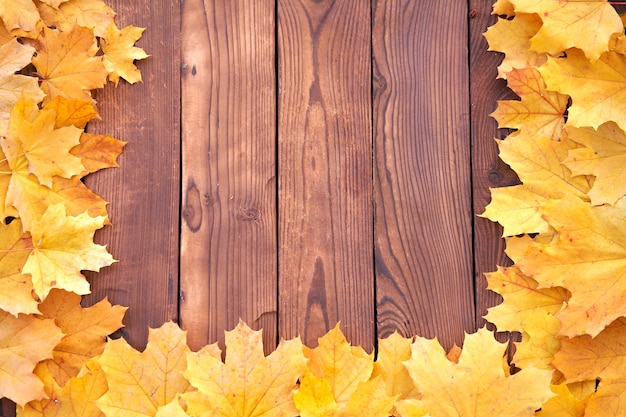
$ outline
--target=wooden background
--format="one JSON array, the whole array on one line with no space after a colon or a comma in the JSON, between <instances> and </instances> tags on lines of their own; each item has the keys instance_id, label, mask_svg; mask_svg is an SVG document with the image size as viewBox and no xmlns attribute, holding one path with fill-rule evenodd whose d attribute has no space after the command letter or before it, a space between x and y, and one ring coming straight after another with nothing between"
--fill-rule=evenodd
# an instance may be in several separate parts
<instances>
[{"instance_id":1,"label":"wooden background","mask_svg":"<svg viewBox=\"0 0 626 417\"><path fill-rule=\"evenodd\" d=\"M88 185L109 201L112 224L96 236L120 262L89 277L93 294L85 298L86 306L106 297L114 303L130 306L121 334L140 350L145 347L148 329L174 319L187 331L192 349L223 338L223 331L235 326L240 317L254 328L262 328L267 351L273 350L279 339L300 335L309 347L338 321L350 341L371 351L377 339L397 330L404 335L437 336L446 347L463 342L463 334L484 326L483 315L498 299L485 289L484 273L506 263L499 227L477 216L489 201L489 188L513 184L518 180L498 158L493 138L502 134L488 115L495 107L495 100L511 97L503 82L495 79L500 56L488 51L482 34L493 21L490 0L168 0L107 0L118 13L117 26L132 24L148 28L139 44L152 56L139 64L145 83L132 86L123 83L96 93L102 118L89 128L129 142L116 168L89 176ZM3 416L13 414L5 400Z\"/></svg>"}]
</instances>

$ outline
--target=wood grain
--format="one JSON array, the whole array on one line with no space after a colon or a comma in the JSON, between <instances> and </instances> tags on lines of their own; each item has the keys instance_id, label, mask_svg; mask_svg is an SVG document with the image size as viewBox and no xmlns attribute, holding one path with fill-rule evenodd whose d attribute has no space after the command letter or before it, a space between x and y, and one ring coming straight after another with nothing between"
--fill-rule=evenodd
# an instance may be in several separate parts
<instances>
[{"instance_id":1,"label":"wood grain","mask_svg":"<svg viewBox=\"0 0 626 417\"><path fill-rule=\"evenodd\" d=\"M375 251L378 330L379 337L387 336L396 329L405 335L437 336L445 347L462 343L465 331L471 332L475 328L472 264L472 225L468 90L469 86L467 39L467 4L459 1L418 2L410 0L375 0L374 5L373 47L374 63L374 121Z\"/></svg>"},{"instance_id":2,"label":"wood grain","mask_svg":"<svg viewBox=\"0 0 626 417\"><path fill-rule=\"evenodd\" d=\"M106 244L113 256L121 262L88 276L92 284L92 294L84 298L84 304L90 305L106 297L113 303L129 306L122 333L134 347L143 348L147 342L148 326L157 327L167 320L177 320L178 278L178 258L180 117L179 32L180 22L179 1L158 2L143 0L128 2L124 0L106 1L118 14L116 22L120 28L130 24L148 28L138 43L151 57L137 64L143 74L144 83L129 85L123 81L114 89L110 83L103 91L97 92L98 107L103 120L89 124L89 131L110 134L129 143L118 161L122 169L108 169L87 177L87 185L112 204L108 206L112 226L104 228L95 238L99 243Z\"/></svg>"},{"instance_id":3,"label":"wood grain","mask_svg":"<svg viewBox=\"0 0 626 417\"><path fill-rule=\"evenodd\" d=\"M512 185L519 182L515 173L503 162L499 159L497 146L494 137L502 138L509 132L497 130L497 122L488 115L496 109L496 100L511 99L515 96L506 86L505 80L497 80L497 67L502 59L502 55L488 50L488 45L482 34L498 19L491 15L492 0L472 0L469 8L475 12L470 20L470 82L471 118L473 199L474 221L474 264L476 292L476 325L481 328L485 323L483 318L488 308L501 302L500 296L486 289L487 285L484 274L496 270L497 265L510 265L510 261L504 253L504 242L501 238L502 230L499 225L477 215L483 212L490 199L490 188Z\"/></svg>"},{"instance_id":4,"label":"wood grain","mask_svg":"<svg viewBox=\"0 0 626 417\"><path fill-rule=\"evenodd\" d=\"M0 417L15 417L16 413L16 408L15 403L5 398L1 398L3 399L0 399Z\"/></svg>"},{"instance_id":5,"label":"wood grain","mask_svg":"<svg viewBox=\"0 0 626 417\"><path fill-rule=\"evenodd\" d=\"M263 328L266 351L276 346L277 241L276 210L276 97L275 40L275 5L273 1L232 1L186 0L183 11L183 151L181 258L181 295L180 311L182 327L189 331L189 345L195 349L209 342L224 341L224 330L231 330L241 318L254 328Z\"/></svg>"},{"instance_id":6,"label":"wood grain","mask_svg":"<svg viewBox=\"0 0 626 417\"><path fill-rule=\"evenodd\" d=\"M339 319L349 341L370 350L374 344L374 306L372 252L372 176L370 62L370 2L347 0L278 0L279 97L278 137L279 145L279 330L281 337L301 336L308 346L317 346L317 339L333 327Z\"/></svg>"}]
</instances>

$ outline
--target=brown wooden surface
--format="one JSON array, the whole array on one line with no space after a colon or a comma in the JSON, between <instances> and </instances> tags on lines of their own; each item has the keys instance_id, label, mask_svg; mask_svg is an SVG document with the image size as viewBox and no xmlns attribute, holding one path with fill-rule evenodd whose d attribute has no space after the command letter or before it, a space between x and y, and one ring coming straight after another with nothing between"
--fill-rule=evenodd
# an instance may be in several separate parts
<instances>
[{"instance_id":1,"label":"brown wooden surface","mask_svg":"<svg viewBox=\"0 0 626 417\"><path fill-rule=\"evenodd\" d=\"M472 171L473 204L474 218L474 277L476 300L476 325L478 329L485 325L484 317L488 308L500 303L500 295L486 290L487 284L484 274L496 270L496 265L510 265L510 261L504 253L504 241L501 237L502 231L500 226L484 218L478 217L491 200L489 188L501 187L516 184L518 180L514 172L498 158L498 149L494 137L503 138L504 132L498 131L496 121L488 115L496 109L496 100L513 99L515 95L507 88L505 80L497 80L497 67L502 59L502 55L488 50L488 45L483 35L487 27L495 23L497 17L491 15L492 4L491 0L470 0L470 7L470 55L470 76Z\"/></svg>"},{"instance_id":2,"label":"brown wooden surface","mask_svg":"<svg viewBox=\"0 0 626 417\"><path fill-rule=\"evenodd\" d=\"M272 350L276 342L276 180L275 176L276 110L274 2L248 0L235 2L186 0L183 11L183 142L182 165L183 219L181 233L181 326L188 331L191 348L197 348L216 340L223 341L223 331L234 327L240 318L256 329L263 328L266 347Z\"/></svg>"},{"instance_id":3,"label":"brown wooden surface","mask_svg":"<svg viewBox=\"0 0 626 417\"><path fill-rule=\"evenodd\" d=\"M467 32L467 4L457 1L417 2L410 0L376 0L374 4L373 48L374 52L374 76L376 227L375 251L376 258L378 332L380 336L388 335L397 329L407 336L417 334L428 337L437 336L445 346L451 347L453 343L462 344L464 331L474 331L474 310L472 290L472 229L469 124Z\"/></svg>"},{"instance_id":4,"label":"brown wooden surface","mask_svg":"<svg viewBox=\"0 0 626 417\"><path fill-rule=\"evenodd\" d=\"M370 7L368 2L349 0L323 1L279 0L278 4L279 104L278 122L279 236L279 334L283 337L301 336L306 344L316 347L317 339L341 321L343 330L350 341L371 351L375 343L374 284L372 265L372 168L370 62Z\"/></svg>"}]
</instances>

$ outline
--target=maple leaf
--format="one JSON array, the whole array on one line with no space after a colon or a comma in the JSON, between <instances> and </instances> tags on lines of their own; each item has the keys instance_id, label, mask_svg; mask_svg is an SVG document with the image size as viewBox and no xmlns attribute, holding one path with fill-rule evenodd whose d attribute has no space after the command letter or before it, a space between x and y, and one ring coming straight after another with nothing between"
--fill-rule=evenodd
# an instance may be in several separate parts
<instances>
[{"instance_id":1,"label":"maple leaf","mask_svg":"<svg viewBox=\"0 0 626 417\"><path fill-rule=\"evenodd\" d=\"M366 382L360 383L342 408L336 402L328 379L316 377L312 372L307 371L302 379L299 390L294 395L294 401L301 417L324 417L328 416L341 417L387 417L390 413L397 396L388 396L384 380L381 375Z\"/></svg>"},{"instance_id":2,"label":"maple leaf","mask_svg":"<svg viewBox=\"0 0 626 417\"><path fill-rule=\"evenodd\" d=\"M496 15L513 16L515 15L514 5L508 0L497 0L493 5L492 10L492 14Z\"/></svg>"},{"instance_id":3,"label":"maple leaf","mask_svg":"<svg viewBox=\"0 0 626 417\"><path fill-rule=\"evenodd\" d=\"M572 293L564 309L557 314L562 324L561 334L572 337L582 334L596 335L607 325L618 317L626 314L626 236L623 225L626 221L626 208L607 206L595 207L571 195L559 200L552 200L545 203L542 210L544 217L557 232L555 239L547 243L534 241L527 237L508 239L506 253L525 274L535 279L541 287L564 287Z\"/></svg>"},{"instance_id":4,"label":"maple leaf","mask_svg":"<svg viewBox=\"0 0 626 417\"><path fill-rule=\"evenodd\" d=\"M411 355L411 344L414 338L405 338L395 332L386 338L378 340L378 352L372 374L372 378L380 375L385 382L387 393L390 397L397 396L399 400L417 397L418 393L403 363L405 361L409 360Z\"/></svg>"},{"instance_id":5,"label":"maple leaf","mask_svg":"<svg viewBox=\"0 0 626 417\"><path fill-rule=\"evenodd\" d=\"M106 29L113 20L116 13L101 0L69 0L62 2L57 8L39 1L37 5L41 17L47 26L52 26L57 28L64 32L69 32L77 25L86 28L93 29L95 36L100 37L104 35Z\"/></svg>"},{"instance_id":6,"label":"maple leaf","mask_svg":"<svg viewBox=\"0 0 626 417\"><path fill-rule=\"evenodd\" d=\"M40 17L36 7L32 0L0 0L0 16L6 28L10 31L14 29L21 29L27 32L37 32Z\"/></svg>"},{"instance_id":7,"label":"maple leaf","mask_svg":"<svg viewBox=\"0 0 626 417\"><path fill-rule=\"evenodd\" d=\"M186 342L186 332L182 331L176 324L169 322L156 329L149 329L148 344L143 352L136 351L124 339L109 340L98 362L104 371L109 387L109 391L97 400L97 404L107 417L118 416L155 416L160 408L173 401L178 401L178 393L184 393L189 387L189 383L180 373L187 368L186 355L189 351Z\"/></svg>"},{"instance_id":8,"label":"maple leaf","mask_svg":"<svg viewBox=\"0 0 626 417\"><path fill-rule=\"evenodd\" d=\"M78 26L76 26L70 31L62 31L44 28L42 33L34 43L38 55L32 61L42 79L41 88L46 94L45 102L52 100L55 96L85 100L91 100L90 90L104 87L108 73L102 62L102 57L96 56L97 48L93 30Z\"/></svg>"},{"instance_id":9,"label":"maple leaf","mask_svg":"<svg viewBox=\"0 0 626 417\"><path fill-rule=\"evenodd\" d=\"M42 399L46 395L43 389L43 383L33 374L33 370L39 361L52 357L52 350L64 335L59 328L55 326L53 320L42 320L29 315L20 315L16 317L0 310L0 398L5 397L22 406L29 401Z\"/></svg>"},{"instance_id":10,"label":"maple leaf","mask_svg":"<svg viewBox=\"0 0 626 417\"><path fill-rule=\"evenodd\" d=\"M37 303L31 293L33 289L32 282L30 276L22 273L22 268L32 250L32 240L29 233L23 233L20 220L16 219L7 225L0 221L0 234L3 238L0 241L0 309L1 309L17 317L18 313L29 314L38 314Z\"/></svg>"},{"instance_id":11,"label":"maple leaf","mask_svg":"<svg viewBox=\"0 0 626 417\"><path fill-rule=\"evenodd\" d=\"M559 58L549 58L547 62L538 69L542 76L549 90L566 94L571 97L572 103L568 111L568 125L582 127L589 126L597 128L602 124L609 121L613 121L622 126L626 126L626 56L618 53L612 52L605 53L597 60L589 61L579 49L566 50L567 56Z\"/></svg>"},{"instance_id":12,"label":"maple leaf","mask_svg":"<svg viewBox=\"0 0 626 417\"><path fill-rule=\"evenodd\" d=\"M69 0L38 0L47 5L58 9L60 5Z\"/></svg>"},{"instance_id":13,"label":"maple leaf","mask_svg":"<svg viewBox=\"0 0 626 417\"><path fill-rule=\"evenodd\" d=\"M29 402L22 408L18 408L18 416L23 417L100 417L105 416L97 406L95 402L107 391L108 387L104 373L96 361L93 359L86 363L78 375L69 379L65 385L59 385L45 364L39 364L35 370L36 375L44 382L47 399Z\"/></svg>"},{"instance_id":14,"label":"maple leaf","mask_svg":"<svg viewBox=\"0 0 626 417\"><path fill-rule=\"evenodd\" d=\"M144 59L148 57L144 50L134 46L135 42L139 40L142 34L145 29L131 26L120 29L112 22L102 37L101 45L104 55L104 64L109 72L109 78L117 87L120 77L124 79L131 84L142 81L141 73L138 68L134 65L134 61Z\"/></svg>"},{"instance_id":15,"label":"maple leaf","mask_svg":"<svg viewBox=\"0 0 626 417\"><path fill-rule=\"evenodd\" d=\"M103 352L108 335L123 327L122 320L127 308L119 306L113 306L105 299L88 308L80 307L81 296L58 289L54 289L39 306L43 318L54 319L56 325L66 334L55 348L53 354L53 358L42 362L46 367L59 385L64 386L72 377L76 376L89 359L99 355Z\"/></svg>"},{"instance_id":16,"label":"maple leaf","mask_svg":"<svg viewBox=\"0 0 626 417\"><path fill-rule=\"evenodd\" d=\"M92 100L68 99L64 97L58 96L46 104L46 109L52 110L56 113L55 124L55 129L62 127L74 126L78 128L83 129L89 121L100 117Z\"/></svg>"},{"instance_id":17,"label":"maple leaf","mask_svg":"<svg viewBox=\"0 0 626 417\"><path fill-rule=\"evenodd\" d=\"M51 187L53 175L69 178L82 172L84 168L79 158L69 153L71 148L79 144L80 140L81 130L73 126L63 127L55 129L56 111L44 107L34 119L25 118L23 108L36 108L36 103L27 99L21 99L11 113L8 132L8 136L0 138L0 144L6 156L10 161L22 156L28 161L28 172L34 174L42 185Z\"/></svg>"},{"instance_id":18,"label":"maple leaf","mask_svg":"<svg viewBox=\"0 0 626 417\"><path fill-rule=\"evenodd\" d=\"M44 300L52 288L59 288L82 295L89 293L89 284L79 271L83 270L99 271L101 267L107 266L115 262L104 246L93 244L93 236L96 230L104 226L104 217L92 218L86 213L76 216L67 216L65 209L62 204L55 204L48 207L37 226L31 230L33 249L21 272L31 274L34 290L41 300Z\"/></svg>"},{"instance_id":19,"label":"maple leaf","mask_svg":"<svg viewBox=\"0 0 626 417\"><path fill-rule=\"evenodd\" d=\"M537 417L584 417L588 398L583 399L579 399L573 395L566 384L562 382L562 384L552 386L552 390L556 395L543 404L541 410L534 415Z\"/></svg>"},{"instance_id":20,"label":"maple leaf","mask_svg":"<svg viewBox=\"0 0 626 417\"><path fill-rule=\"evenodd\" d=\"M182 373L197 390L181 396L188 406L188 413L195 416L206 416L213 415L249 417L256 416L284 416L295 415L296 411L292 399L292 391L298 379L304 371L306 360L302 352L302 345L299 338L280 342L276 350L266 357L264 356L261 331L254 331L241 321L232 331L225 332L226 352L225 361L222 363L220 354L214 350L205 350L187 355L187 370Z\"/></svg>"},{"instance_id":21,"label":"maple leaf","mask_svg":"<svg viewBox=\"0 0 626 417\"><path fill-rule=\"evenodd\" d=\"M16 38L12 38L9 42L5 43L0 46L0 75L12 74L24 68L30 63L34 53L35 53L35 49L31 46L25 45L19 42Z\"/></svg>"},{"instance_id":22,"label":"maple leaf","mask_svg":"<svg viewBox=\"0 0 626 417\"><path fill-rule=\"evenodd\" d=\"M503 357L507 346L496 341L491 333L484 328L475 333L466 336L462 353L456 363L449 360L445 352L436 339L430 340L418 336L412 346L412 357L405 364L421 395L421 406L434 416L531 416L543 403L554 395L549 388L552 372L533 368L524 369L513 375L507 376L503 367Z\"/></svg>"},{"instance_id":23,"label":"maple leaf","mask_svg":"<svg viewBox=\"0 0 626 417\"><path fill-rule=\"evenodd\" d=\"M567 158L564 162L574 175L592 175L596 177L588 194L593 205L609 204L613 205L626 194L626 184L622 181L626 174L626 136L615 122L608 122L599 126L597 131L590 127L582 128L567 127L568 138L586 147L570 150Z\"/></svg>"},{"instance_id":24,"label":"maple leaf","mask_svg":"<svg viewBox=\"0 0 626 417\"><path fill-rule=\"evenodd\" d=\"M74 147L69 151L74 155L80 158L85 170L81 175L95 172L101 169L114 167L118 166L116 159L121 153L126 143L107 135L103 135L88 133L83 133L80 139L80 144Z\"/></svg>"},{"instance_id":25,"label":"maple leaf","mask_svg":"<svg viewBox=\"0 0 626 417\"><path fill-rule=\"evenodd\" d=\"M537 15L531 14L519 13L511 20L499 18L495 25L490 26L484 34L484 36L488 42L490 51L496 51L506 53L502 62L498 67L498 78L507 78L507 74L514 69L522 69L528 67L539 66L543 64L547 58L545 54L541 54L530 49L530 39L537 32L541 26L541 20Z\"/></svg>"},{"instance_id":26,"label":"maple leaf","mask_svg":"<svg viewBox=\"0 0 626 417\"><path fill-rule=\"evenodd\" d=\"M554 364L563 374L568 382L573 382L600 379L597 391L591 395L585 412L585 416L626 415L626 383L623 370L626 363L626 318L620 318L608 326L594 338L589 335L580 336L570 339L563 339L561 349L555 356Z\"/></svg>"},{"instance_id":27,"label":"maple leaf","mask_svg":"<svg viewBox=\"0 0 626 417\"><path fill-rule=\"evenodd\" d=\"M536 0L511 0L515 7L515 13L536 13L543 23L540 29L531 39L531 48L540 53L544 52L553 55L558 55L563 51L573 47L581 49L589 59L597 59L608 47L611 35L615 33L623 33L624 27L616 11L608 2L594 0L590 1Z\"/></svg>"},{"instance_id":28,"label":"maple leaf","mask_svg":"<svg viewBox=\"0 0 626 417\"><path fill-rule=\"evenodd\" d=\"M498 101L497 109L490 115L498 121L498 128L505 127L524 130L528 134L541 136L556 140L560 138L564 122L564 116L568 103L568 97L559 93L546 90L544 82L536 68L528 67L518 70L514 69L507 74L507 84L522 100L512 100Z\"/></svg>"}]
</instances>

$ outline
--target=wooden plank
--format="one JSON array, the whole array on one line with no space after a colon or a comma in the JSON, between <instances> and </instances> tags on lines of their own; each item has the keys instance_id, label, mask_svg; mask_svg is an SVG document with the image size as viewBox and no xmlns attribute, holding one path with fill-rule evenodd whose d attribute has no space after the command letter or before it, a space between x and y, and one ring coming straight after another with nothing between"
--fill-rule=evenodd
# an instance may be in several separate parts
<instances>
[{"instance_id":1,"label":"wooden plank","mask_svg":"<svg viewBox=\"0 0 626 417\"><path fill-rule=\"evenodd\" d=\"M0 417L15 417L16 413L16 408L15 403L14 403L9 400L5 398L1 398L3 399L0 399Z\"/></svg>"},{"instance_id":2,"label":"wooden plank","mask_svg":"<svg viewBox=\"0 0 626 417\"><path fill-rule=\"evenodd\" d=\"M412 0L375 0L373 35L374 73L374 123L375 249L378 327L379 336L386 336L397 329L405 335L437 336L444 346L463 343L463 331L474 331L472 256L472 228L469 125L467 30L467 3L459 1L417 2Z\"/></svg>"},{"instance_id":3,"label":"wooden plank","mask_svg":"<svg viewBox=\"0 0 626 417\"><path fill-rule=\"evenodd\" d=\"M487 51L488 45L482 34L496 21L496 17L491 15L492 0L471 0L470 5L471 12L470 25L470 81L472 156L473 209L475 214L481 214L491 198L489 188L500 187L518 183L517 175L499 159L497 146L493 138L498 137L503 138L508 132L498 131L496 121L488 116L496 108L496 100L513 98L514 94L507 88L504 80L496 80L497 67L502 59L502 54ZM501 299L498 295L486 289L487 285L484 274L496 270L497 265L510 265L510 261L504 253L504 242L501 238L502 230L500 226L486 219L474 216L474 265L476 288L476 325L481 328L485 323L483 318L488 308L499 303Z\"/></svg>"},{"instance_id":4,"label":"wooden plank","mask_svg":"<svg viewBox=\"0 0 626 417\"><path fill-rule=\"evenodd\" d=\"M263 328L266 350L274 349L276 342L276 281L277 255L275 162L276 134L275 5L273 1L254 1L186 0L183 9L183 182L183 217L181 233L181 324L189 333L190 347L196 348L213 341L224 339L223 331L232 329L241 318L254 328Z\"/></svg>"},{"instance_id":5,"label":"wooden plank","mask_svg":"<svg viewBox=\"0 0 626 417\"><path fill-rule=\"evenodd\" d=\"M279 93L278 136L279 144L279 332L282 337L301 336L308 346L317 346L317 339L341 320L343 329L349 341L369 349L374 345L374 310L372 251L372 164L371 160L370 21L370 2L347 0L324 1L278 0Z\"/></svg>"},{"instance_id":6,"label":"wooden plank","mask_svg":"<svg viewBox=\"0 0 626 417\"><path fill-rule=\"evenodd\" d=\"M178 278L179 166L180 107L179 44L180 13L178 0L165 2L112 0L106 2L118 12L116 23L120 28L130 24L148 28L138 44L153 56L137 64L143 73L144 83L131 86L122 81L116 89L110 85L96 96L102 120L89 124L90 132L106 133L129 142L118 161L122 169L109 169L87 177L87 185L111 203L108 208L113 226L104 228L96 237L97 241L108 246L110 251L120 262L89 276L92 286L92 294L84 299L84 304L92 304L106 296L113 303L129 306L122 333L132 345L142 349L147 340L148 326L158 327L166 320L177 320Z\"/></svg>"}]
</instances>

